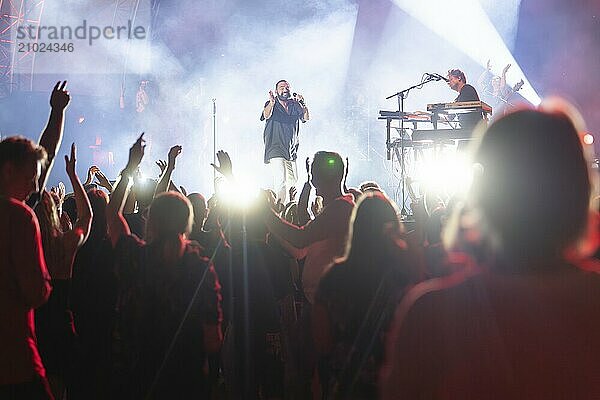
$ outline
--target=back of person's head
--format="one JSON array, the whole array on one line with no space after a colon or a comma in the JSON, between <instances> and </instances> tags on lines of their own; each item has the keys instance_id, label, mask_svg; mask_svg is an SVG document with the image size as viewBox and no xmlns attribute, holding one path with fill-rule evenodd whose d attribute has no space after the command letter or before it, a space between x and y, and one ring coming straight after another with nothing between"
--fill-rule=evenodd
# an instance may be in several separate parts
<instances>
[{"instance_id":1,"label":"back of person's head","mask_svg":"<svg viewBox=\"0 0 600 400\"><path fill-rule=\"evenodd\" d=\"M5 139L0 142L0 189L6 195L12 196L20 200L24 200L31 192L36 190L37 177L36 174L38 161L43 167L47 159L47 154L44 148L36 144L30 140L19 136L13 136Z\"/></svg>"},{"instance_id":2,"label":"back of person's head","mask_svg":"<svg viewBox=\"0 0 600 400\"><path fill-rule=\"evenodd\" d=\"M141 178L140 180L136 179L132 189L135 192L136 200L138 204L138 209L140 212L149 207L152 202L157 185L157 181L153 179L149 178Z\"/></svg>"},{"instance_id":3,"label":"back of person's head","mask_svg":"<svg viewBox=\"0 0 600 400\"><path fill-rule=\"evenodd\" d=\"M19 136L13 136L0 141L0 169L8 162L9 162L16 166L20 167L28 163L40 161L45 162L47 158L47 154L44 148L36 144L27 138Z\"/></svg>"},{"instance_id":4,"label":"back of person's head","mask_svg":"<svg viewBox=\"0 0 600 400\"><path fill-rule=\"evenodd\" d=\"M193 210L190 202L185 196L177 192L170 191L162 193L155 197L150 206L147 223L146 236L149 242L176 239L179 235L188 234L191 230L193 219Z\"/></svg>"},{"instance_id":5,"label":"back of person's head","mask_svg":"<svg viewBox=\"0 0 600 400\"><path fill-rule=\"evenodd\" d=\"M404 248L404 244L399 238L402 231L402 226L399 219L397 207L383 193L376 191L371 191L362 195L354 209L351 217L348 244L346 252L348 261L363 260L381 260L397 255L399 250Z\"/></svg>"},{"instance_id":6,"label":"back of person's head","mask_svg":"<svg viewBox=\"0 0 600 400\"><path fill-rule=\"evenodd\" d=\"M361 190L351 187L346 189L347 193L351 194L353 196L355 203L361 197L363 193Z\"/></svg>"},{"instance_id":7,"label":"back of person's head","mask_svg":"<svg viewBox=\"0 0 600 400\"><path fill-rule=\"evenodd\" d=\"M483 217L482 225L488 229L494 240L507 255L528 258L533 257L556 256L568 246L575 243L581 236L586 228L591 189L588 169L581 142L573 122L565 113L560 111L519 110L500 119L490 126L482 137L474 156L474 162L480 164L480 173L474 179L470 200Z\"/></svg>"},{"instance_id":8,"label":"back of person's head","mask_svg":"<svg viewBox=\"0 0 600 400\"><path fill-rule=\"evenodd\" d=\"M205 220L207 215L207 203L203 195L199 193L190 193L187 197L191 204L193 209L194 217L194 230L198 230L202 229Z\"/></svg>"},{"instance_id":9,"label":"back of person's head","mask_svg":"<svg viewBox=\"0 0 600 400\"><path fill-rule=\"evenodd\" d=\"M106 237L107 233L107 224L106 213L108 202L108 196L102 190L96 189L92 189L86 192L87 194L91 205L93 216L88 244L94 240Z\"/></svg>"},{"instance_id":10,"label":"back of person's head","mask_svg":"<svg viewBox=\"0 0 600 400\"><path fill-rule=\"evenodd\" d=\"M373 181L366 181L360 184L360 191L364 193L364 192L376 190L374 191L382 191L381 188L377 182Z\"/></svg>"},{"instance_id":11,"label":"back of person's head","mask_svg":"<svg viewBox=\"0 0 600 400\"><path fill-rule=\"evenodd\" d=\"M314 156L311 168L312 180L314 186L318 188L320 186L334 186L338 187L341 185L345 172L345 166L341 156L338 153L325 151L318 151Z\"/></svg>"}]
</instances>

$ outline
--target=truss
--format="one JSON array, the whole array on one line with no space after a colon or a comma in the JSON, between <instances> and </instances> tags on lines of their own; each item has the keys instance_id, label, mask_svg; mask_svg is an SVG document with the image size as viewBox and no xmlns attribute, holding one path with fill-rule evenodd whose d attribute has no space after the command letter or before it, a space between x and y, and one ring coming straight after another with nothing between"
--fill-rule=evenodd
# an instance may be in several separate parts
<instances>
[{"instance_id":1,"label":"truss","mask_svg":"<svg viewBox=\"0 0 600 400\"><path fill-rule=\"evenodd\" d=\"M19 52L16 41L16 36L18 28L23 25L39 26L42 18L45 0L0 0L0 98L8 96L15 90L31 90L33 82L33 74L35 63L35 52Z\"/></svg>"}]
</instances>

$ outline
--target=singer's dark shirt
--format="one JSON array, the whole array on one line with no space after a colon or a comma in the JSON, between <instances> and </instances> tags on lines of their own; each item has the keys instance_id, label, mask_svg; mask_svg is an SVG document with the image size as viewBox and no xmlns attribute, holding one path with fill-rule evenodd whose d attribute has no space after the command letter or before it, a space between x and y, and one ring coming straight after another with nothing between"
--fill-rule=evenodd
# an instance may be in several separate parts
<instances>
[{"instance_id":1,"label":"singer's dark shirt","mask_svg":"<svg viewBox=\"0 0 600 400\"><path fill-rule=\"evenodd\" d=\"M471 112L459 115L459 119L461 128L472 129L477 125L477 123L483 119L483 116L481 112ZM480 100L476 90L472 85L465 84L461 90L458 97L455 100L455 102L478 101Z\"/></svg>"},{"instance_id":2,"label":"singer's dark shirt","mask_svg":"<svg viewBox=\"0 0 600 400\"><path fill-rule=\"evenodd\" d=\"M264 162L268 163L271 158L281 157L289 161L295 161L297 157L297 152L299 145L299 139L298 137L300 121L305 122L302 119L304 112L301 106L295 100L288 100L288 111L286 111L279 101L276 101L270 118L266 120L266 123L263 136L265 145ZM265 120L264 116L261 111L260 121ZM269 103L265 102L265 107Z\"/></svg>"}]
</instances>

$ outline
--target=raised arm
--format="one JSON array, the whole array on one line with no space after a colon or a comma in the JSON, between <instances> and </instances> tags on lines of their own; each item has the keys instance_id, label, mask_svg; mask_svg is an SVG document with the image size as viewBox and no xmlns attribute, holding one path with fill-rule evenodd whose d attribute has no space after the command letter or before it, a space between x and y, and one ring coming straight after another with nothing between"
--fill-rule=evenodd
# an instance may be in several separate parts
<instances>
[{"instance_id":1,"label":"raised arm","mask_svg":"<svg viewBox=\"0 0 600 400\"><path fill-rule=\"evenodd\" d=\"M40 190L44 189L50 171L61 141L63 132L65 110L70 102L70 95L65 88L68 81L58 81L52 92L50 99L51 112L46 126L39 140L39 145L43 146L47 152L48 156L48 162L46 168L43 169L38 181Z\"/></svg>"},{"instance_id":2,"label":"raised arm","mask_svg":"<svg viewBox=\"0 0 600 400\"><path fill-rule=\"evenodd\" d=\"M167 162L163 160L158 160L154 163L160 168L160 173L158 177L159 181L165 171L167 166ZM169 181L168 190L170 191L174 191L179 192L187 196L187 194L182 192L184 191L183 186L180 186L179 190L177 187L172 180Z\"/></svg>"},{"instance_id":3,"label":"raised arm","mask_svg":"<svg viewBox=\"0 0 600 400\"><path fill-rule=\"evenodd\" d=\"M170 148L168 155L168 162L166 167L158 183L155 191L155 195L164 192L166 192L169 188L172 173L175 168L176 158L181 153L182 147L177 145Z\"/></svg>"},{"instance_id":4,"label":"raised arm","mask_svg":"<svg viewBox=\"0 0 600 400\"><path fill-rule=\"evenodd\" d=\"M487 62L486 68L479 77L477 81L477 84L480 89L485 89L487 85L488 85L492 75L491 68L491 63L489 59Z\"/></svg>"},{"instance_id":5,"label":"raised arm","mask_svg":"<svg viewBox=\"0 0 600 400\"><path fill-rule=\"evenodd\" d=\"M500 87L503 91L506 87L506 74L508 70L511 66L510 62L509 64L506 65L502 71L500 85Z\"/></svg>"},{"instance_id":6,"label":"raised arm","mask_svg":"<svg viewBox=\"0 0 600 400\"><path fill-rule=\"evenodd\" d=\"M269 231L278 237L288 242L293 246L299 249L303 248L311 244L328 238L347 230L347 221L345 214L349 215L350 210L346 210L341 206L325 207L319 216L307 224L301 227L291 224L281 218L271 209L265 209L265 217L264 221L266 226ZM345 221L341 225L339 221Z\"/></svg>"},{"instance_id":7,"label":"raised arm","mask_svg":"<svg viewBox=\"0 0 600 400\"><path fill-rule=\"evenodd\" d=\"M306 105L303 97L301 94L297 94L295 98L298 102L302 109L303 113L301 120L304 122L308 121L310 119L308 107Z\"/></svg>"},{"instance_id":8,"label":"raised arm","mask_svg":"<svg viewBox=\"0 0 600 400\"><path fill-rule=\"evenodd\" d=\"M74 194L77 212L77 219L70 231L66 233L66 237L70 238L75 248L81 246L87 239L90 230L92 219L92 211L89 199L75 171L76 159L76 148L74 143L72 142L70 158L65 155L66 172L72 185Z\"/></svg>"},{"instance_id":9,"label":"raised arm","mask_svg":"<svg viewBox=\"0 0 600 400\"><path fill-rule=\"evenodd\" d=\"M95 176L98 182L98 185L106 189L109 193L109 194L113 192L113 187L109 180L108 179L103 173L100 169L97 169Z\"/></svg>"},{"instance_id":10,"label":"raised arm","mask_svg":"<svg viewBox=\"0 0 600 400\"><path fill-rule=\"evenodd\" d=\"M263 110L262 116L261 120L263 120L271 118L275 104L276 99L272 91L269 91L269 100L265 106Z\"/></svg>"},{"instance_id":11,"label":"raised arm","mask_svg":"<svg viewBox=\"0 0 600 400\"><path fill-rule=\"evenodd\" d=\"M307 180L304 185L300 194L298 202L298 211L297 215L299 227L308 223L311 219L310 215L308 211L310 194L311 190L310 175L310 164L309 159L307 156L306 161Z\"/></svg>"},{"instance_id":12,"label":"raised arm","mask_svg":"<svg viewBox=\"0 0 600 400\"><path fill-rule=\"evenodd\" d=\"M145 147L143 137L143 132L131 148L129 154L129 159L126 167L121 173L121 177L112 194L107 209L107 221L110 239L114 247L122 234L130 234L129 228L122 214L123 203L129 188L129 182L135 171L139 165L143 157Z\"/></svg>"}]
</instances>

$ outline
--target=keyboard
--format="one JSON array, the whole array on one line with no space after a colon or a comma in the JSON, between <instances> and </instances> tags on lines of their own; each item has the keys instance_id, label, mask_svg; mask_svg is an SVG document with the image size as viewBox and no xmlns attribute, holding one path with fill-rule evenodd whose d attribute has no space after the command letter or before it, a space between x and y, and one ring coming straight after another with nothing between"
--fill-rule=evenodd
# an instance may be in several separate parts
<instances>
[{"instance_id":1,"label":"keyboard","mask_svg":"<svg viewBox=\"0 0 600 400\"><path fill-rule=\"evenodd\" d=\"M436 103L427 105L427 111L432 112L441 113L439 112L448 113L461 113L477 111L481 111L488 114L492 114L492 107L482 101L468 101L466 102Z\"/></svg>"}]
</instances>

